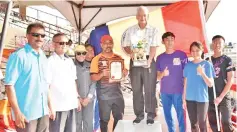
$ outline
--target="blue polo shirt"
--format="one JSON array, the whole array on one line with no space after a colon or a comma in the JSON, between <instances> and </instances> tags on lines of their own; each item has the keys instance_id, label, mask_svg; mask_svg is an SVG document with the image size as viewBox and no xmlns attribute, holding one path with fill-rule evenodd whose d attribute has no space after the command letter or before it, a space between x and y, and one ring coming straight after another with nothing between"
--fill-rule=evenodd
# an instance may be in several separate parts
<instances>
[{"instance_id":1,"label":"blue polo shirt","mask_svg":"<svg viewBox=\"0 0 237 132\"><path fill-rule=\"evenodd\" d=\"M204 60L205 61L199 62L201 63L196 63L190 62L185 65L184 72L184 77L187 78L186 96L186 100L192 101L203 102L209 102L208 93L208 87L207 85L201 76L197 72L197 68L200 64L204 69L204 71L207 77L210 78L214 78L215 76L213 65L209 62Z\"/></svg>"},{"instance_id":2,"label":"blue polo shirt","mask_svg":"<svg viewBox=\"0 0 237 132\"><path fill-rule=\"evenodd\" d=\"M41 50L40 49L39 53L35 52L29 44L26 44L25 46L12 54L9 58L7 64L5 80L5 85L12 85L14 86L18 104L21 111L29 121L37 119L44 116L44 115L48 115L49 111L48 110L48 98L47 100L49 86L46 82L47 63L47 59L43 51Z\"/></svg>"}]
</instances>

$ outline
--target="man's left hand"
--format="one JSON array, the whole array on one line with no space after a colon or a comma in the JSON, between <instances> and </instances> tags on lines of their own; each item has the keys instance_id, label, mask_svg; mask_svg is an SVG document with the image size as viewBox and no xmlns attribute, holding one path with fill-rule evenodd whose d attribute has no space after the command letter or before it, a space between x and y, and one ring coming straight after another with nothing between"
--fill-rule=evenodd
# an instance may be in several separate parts
<instances>
[{"instance_id":1,"label":"man's left hand","mask_svg":"<svg viewBox=\"0 0 237 132\"><path fill-rule=\"evenodd\" d=\"M214 100L214 104L219 105L223 98L222 97L218 97Z\"/></svg>"}]
</instances>

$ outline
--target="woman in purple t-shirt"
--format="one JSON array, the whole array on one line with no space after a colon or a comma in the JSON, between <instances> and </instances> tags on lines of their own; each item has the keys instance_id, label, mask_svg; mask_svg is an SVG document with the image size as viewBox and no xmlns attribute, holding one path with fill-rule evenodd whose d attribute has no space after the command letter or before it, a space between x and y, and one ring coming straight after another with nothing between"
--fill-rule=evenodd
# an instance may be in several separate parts
<instances>
[{"instance_id":1,"label":"woman in purple t-shirt","mask_svg":"<svg viewBox=\"0 0 237 132\"><path fill-rule=\"evenodd\" d=\"M193 42L190 47L190 51L192 56L194 59L193 61L189 62L185 65L184 72L184 84L183 103L185 108L187 105L187 108L191 124L191 126L192 132L196 132L200 131L198 130L199 128L201 132L207 132L206 120L209 101L208 98L208 87L212 87L213 83L214 71L213 67L211 63L202 59L203 48L202 44L197 42Z\"/></svg>"}]
</instances>

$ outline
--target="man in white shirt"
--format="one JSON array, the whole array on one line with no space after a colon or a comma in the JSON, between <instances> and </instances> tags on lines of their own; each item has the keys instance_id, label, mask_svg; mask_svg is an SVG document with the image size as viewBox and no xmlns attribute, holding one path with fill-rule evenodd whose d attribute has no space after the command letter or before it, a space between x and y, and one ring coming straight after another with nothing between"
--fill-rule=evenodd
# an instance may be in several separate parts
<instances>
[{"instance_id":1,"label":"man in white shirt","mask_svg":"<svg viewBox=\"0 0 237 132\"><path fill-rule=\"evenodd\" d=\"M79 95L77 90L76 79L77 79L76 72L76 68L72 59L68 57L65 53L67 50L69 45L68 44L68 39L66 35L61 33L59 33L54 35L53 39L53 43L55 50L55 51L52 56L49 57L48 62L48 79L47 79L50 85L51 103L52 110L51 112L53 113L51 117L50 123L49 132L75 132L76 130L76 112L81 110L81 105L79 99Z\"/></svg>"},{"instance_id":2,"label":"man in white shirt","mask_svg":"<svg viewBox=\"0 0 237 132\"><path fill-rule=\"evenodd\" d=\"M148 24L148 18L149 12L147 8L143 6L140 6L137 10L136 18L138 22L139 23L127 29L124 36L124 40L122 44L126 53L130 55L131 59L130 64L130 72L131 83L133 91L133 104L134 112L136 116L136 119L132 122L135 124L140 123L140 121L144 119L144 102L145 102L145 111L147 114L147 124L150 125L154 123L154 119L156 115L155 111L156 107L156 99L155 95L156 81L156 68L154 58L156 54L156 49L158 45L158 32L157 28L153 27ZM135 61L137 58L133 53L138 46L140 42L143 42L144 50L143 54L144 53L147 60L147 66L139 66L135 65ZM143 90L143 85L144 87L145 97L145 101L144 101Z\"/></svg>"}]
</instances>

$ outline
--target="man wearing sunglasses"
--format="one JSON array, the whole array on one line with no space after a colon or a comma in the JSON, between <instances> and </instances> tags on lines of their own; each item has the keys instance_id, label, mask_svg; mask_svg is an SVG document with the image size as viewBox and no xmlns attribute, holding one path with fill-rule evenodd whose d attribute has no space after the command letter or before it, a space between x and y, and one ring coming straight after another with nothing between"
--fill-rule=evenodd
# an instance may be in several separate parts
<instances>
[{"instance_id":1,"label":"man wearing sunglasses","mask_svg":"<svg viewBox=\"0 0 237 132\"><path fill-rule=\"evenodd\" d=\"M17 132L47 132L48 130L49 120L48 116L49 112L48 107L48 89L49 87L45 79L46 75L47 67L47 59L44 53L41 49L44 42L45 33L45 29L43 25L39 23L31 23L27 28L27 32L26 36L29 42L22 48L13 53L9 58L7 64L5 80L6 89L7 95L13 111L13 118L15 122Z\"/></svg>"},{"instance_id":2,"label":"man wearing sunglasses","mask_svg":"<svg viewBox=\"0 0 237 132\"><path fill-rule=\"evenodd\" d=\"M51 111L52 113L50 117L50 121L49 132L62 132L60 131L69 132L75 132L76 130L76 112L81 110L81 106L77 89L76 81L77 79L76 72L76 68L72 59L70 58L65 54L69 47L68 39L66 35L62 33L58 33L53 36L53 44L55 51L52 56L49 57L48 62L48 68L49 72L48 73L47 80L50 85L51 103L51 107L52 105Z\"/></svg>"},{"instance_id":3,"label":"man wearing sunglasses","mask_svg":"<svg viewBox=\"0 0 237 132\"><path fill-rule=\"evenodd\" d=\"M112 37L108 35L104 35L103 37L102 35L101 41L102 53L101 53L94 58L93 59L91 63L90 74L91 72L91 78L93 81L97 81L97 94L99 102L100 120L100 124L101 132L108 132L108 123L110 119L110 114L112 110L114 120L113 127L114 130L116 126L118 121L122 119L124 112L124 99L120 88L121 86L120 82L109 82L110 71L109 66L109 61L112 60L118 60L116 59L122 60L122 58L118 55L114 53L113 52L113 45L114 45ZM126 76L128 70L124 69L123 70L123 75Z\"/></svg>"}]
</instances>

